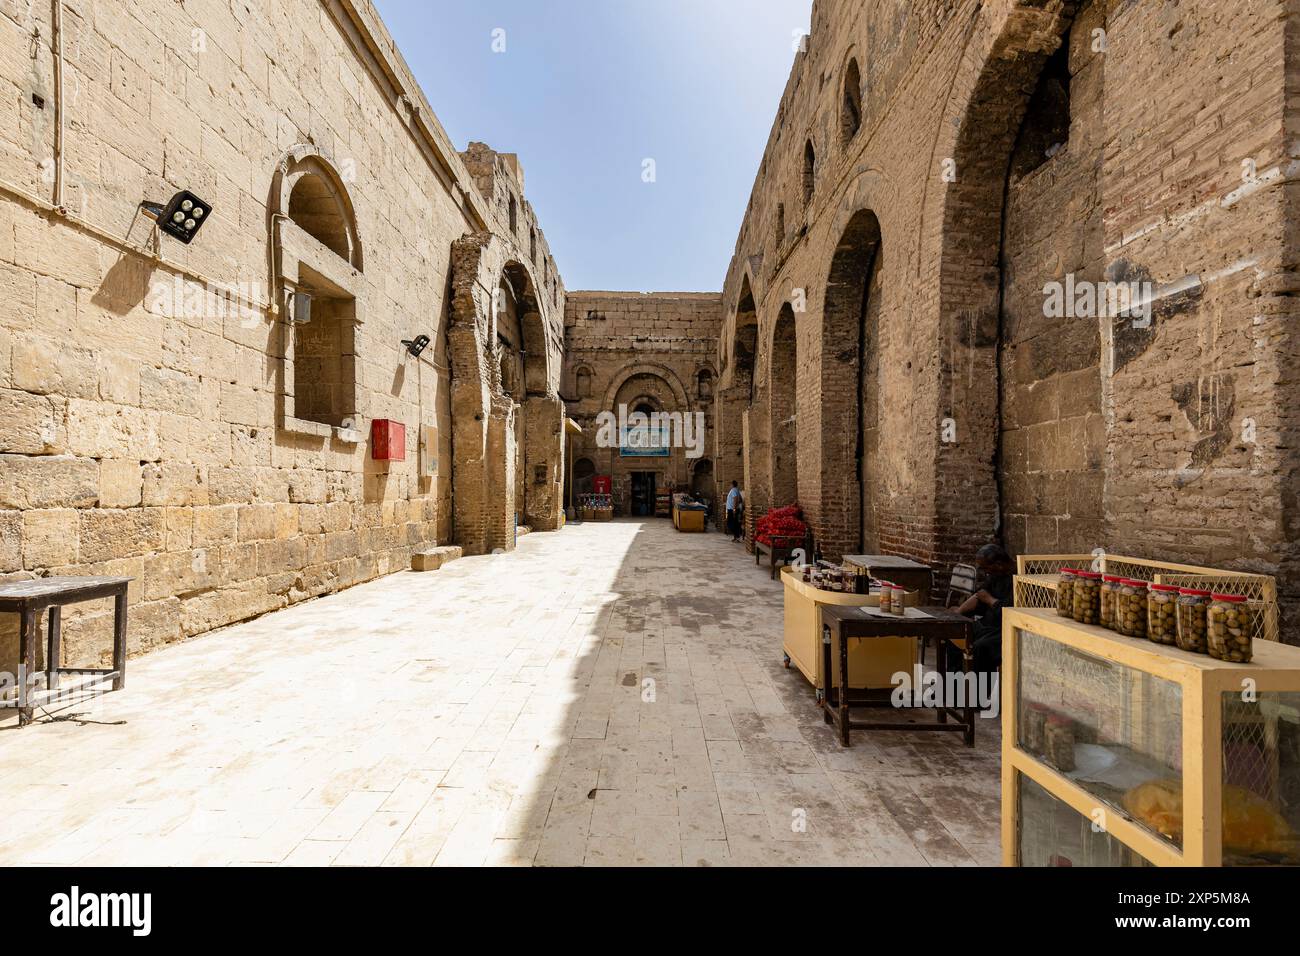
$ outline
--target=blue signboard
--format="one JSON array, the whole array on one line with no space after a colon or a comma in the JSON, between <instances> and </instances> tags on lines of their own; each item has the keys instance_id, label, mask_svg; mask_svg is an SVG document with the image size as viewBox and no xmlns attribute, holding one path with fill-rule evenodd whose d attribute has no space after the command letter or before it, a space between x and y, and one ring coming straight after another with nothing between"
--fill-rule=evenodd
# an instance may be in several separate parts
<instances>
[{"instance_id":1,"label":"blue signboard","mask_svg":"<svg viewBox=\"0 0 1300 956\"><path fill-rule=\"evenodd\" d=\"M665 427L661 428L648 425L640 425L621 429L619 453L621 457L643 457L666 458L670 455L669 428Z\"/></svg>"}]
</instances>

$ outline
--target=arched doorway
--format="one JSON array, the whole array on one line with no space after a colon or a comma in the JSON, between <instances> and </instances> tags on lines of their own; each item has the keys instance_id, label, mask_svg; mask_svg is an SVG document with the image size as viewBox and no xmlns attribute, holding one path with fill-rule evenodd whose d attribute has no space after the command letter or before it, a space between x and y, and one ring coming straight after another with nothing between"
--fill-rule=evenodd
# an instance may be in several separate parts
<instances>
[{"instance_id":1,"label":"arched doorway","mask_svg":"<svg viewBox=\"0 0 1300 956\"><path fill-rule=\"evenodd\" d=\"M799 494L798 471L798 402L797 398L798 356L795 316L792 306L786 302L780 311L773 331L768 380L769 391L772 507L782 507L797 501Z\"/></svg>"},{"instance_id":2,"label":"arched doorway","mask_svg":"<svg viewBox=\"0 0 1300 956\"><path fill-rule=\"evenodd\" d=\"M596 466L590 458L582 457L575 460L573 476L574 486L572 497L576 500L576 496L593 493L593 479L596 473Z\"/></svg>"},{"instance_id":3,"label":"arched doorway","mask_svg":"<svg viewBox=\"0 0 1300 956\"><path fill-rule=\"evenodd\" d=\"M712 459L702 458L695 461L692 471L690 490L691 495L709 505L709 513L716 522L717 513L715 495L715 477Z\"/></svg>"}]
</instances>

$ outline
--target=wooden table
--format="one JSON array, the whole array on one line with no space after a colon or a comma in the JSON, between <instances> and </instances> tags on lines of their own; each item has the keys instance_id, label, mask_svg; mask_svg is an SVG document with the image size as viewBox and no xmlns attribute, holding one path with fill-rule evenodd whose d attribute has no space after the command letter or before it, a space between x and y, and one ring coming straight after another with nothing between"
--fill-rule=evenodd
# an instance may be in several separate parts
<instances>
[{"instance_id":1,"label":"wooden table","mask_svg":"<svg viewBox=\"0 0 1300 956\"><path fill-rule=\"evenodd\" d=\"M878 580L885 580L901 586L907 590L919 592L919 605L929 604L933 575L930 566L905 558L889 555L844 555L843 564L865 568L870 576Z\"/></svg>"},{"instance_id":2,"label":"wooden table","mask_svg":"<svg viewBox=\"0 0 1300 956\"><path fill-rule=\"evenodd\" d=\"M849 640L908 637L936 639L940 687L946 691L947 664L944 643L950 644L962 652L963 674L970 675L972 662L971 639L972 620L949 609L937 607L908 608L908 617L883 616L867 613L861 608L826 606L821 609L823 632L823 670L827 677L826 692L821 702L825 723L837 725L843 746L850 746L850 729L963 732L966 746L974 747L976 703L969 692L962 708L949 706L946 699L936 708L937 720L929 723L911 723L853 720L849 708L892 707L891 691L871 690L856 692L851 688L833 686L832 649L837 643L840 660L839 674L848 675ZM971 690L969 678L965 678L967 691ZM951 716L956 723L947 722Z\"/></svg>"},{"instance_id":3,"label":"wooden table","mask_svg":"<svg viewBox=\"0 0 1300 956\"><path fill-rule=\"evenodd\" d=\"M111 680L113 691L121 689L125 681L127 613L127 587L132 578L88 577L51 577L0 584L0 613L17 613L20 617L20 654L18 698L16 703L2 703L0 707L18 707L20 727L32 720L31 678L35 671L35 648L39 633L40 615L49 609L48 643L45 665L47 685L51 693L47 701L57 700L61 695L57 693L60 674L96 675L100 681ZM113 666L109 668L69 668L60 666L61 606L109 597L114 598L114 627ZM69 693L82 692L87 685L81 685Z\"/></svg>"}]
</instances>

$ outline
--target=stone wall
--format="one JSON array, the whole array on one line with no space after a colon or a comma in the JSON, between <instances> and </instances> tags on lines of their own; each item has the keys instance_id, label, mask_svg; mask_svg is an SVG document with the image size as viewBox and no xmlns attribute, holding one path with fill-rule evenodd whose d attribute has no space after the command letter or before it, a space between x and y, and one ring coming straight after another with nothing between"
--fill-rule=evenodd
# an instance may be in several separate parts
<instances>
[{"instance_id":1,"label":"stone wall","mask_svg":"<svg viewBox=\"0 0 1300 956\"><path fill-rule=\"evenodd\" d=\"M561 460L559 377L564 286L527 200L518 158L475 144L457 154L370 4L361 0L270 0L256 4L69 1L56 34L51 4L0 3L0 522L0 579L49 574L108 574L131 576L130 651L140 651L403 568L413 548L462 541L470 551L513 544L513 533L487 538L489 495L507 492L455 467L464 458L505 478L524 453L546 472L530 504L538 527L558 527ZM521 393L504 390L491 291L503 285L521 310L531 366ZM158 234L138 206L144 200L163 202L184 187L212 204L212 213L190 246ZM108 633L107 604L65 617L67 660L99 659ZM371 459L370 427L380 417L406 425L406 457L389 463ZM489 415L474 419L475 408L520 425L488 452ZM0 629L0 669L12 669L17 654L10 620ZM288 305L288 291L311 295L310 321ZM455 312L452 292L461 278L470 290L467 311ZM401 343L423 333L432 341L418 360ZM62 43L62 98L56 76L55 38ZM486 256L456 257L456 247L486 250ZM422 456L422 426L433 442ZM461 412L469 425L452 437Z\"/></svg>"},{"instance_id":2,"label":"stone wall","mask_svg":"<svg viewBox=\"0 0 1300 956\"><path fill-rule=\"evenodd\" d=\"M671 485L680 490L701 489L710 497L716 494L713 427L713 395L716 384L716 330L720 323L720 296L715 293L664 293L570 292L566 301L563 389L569 414L584 430L572 443L577 491L591 490L584 474L612 476L616 514L631 514L631 477L634 472L654 472L657 485ZM699 436L701 455L691 458L688 448L676 446L663 458L620 455L619 447L598 443L601 412L617 413L621 404L633 412L641 404L664 413L703 413L704 433Z\"/></svg>"},{"instance_id":3,"label":"stone wall","mask_svg":"<svg viewBox=\"0 0 1300 956\"><path fill-rule=\"evenodd\" d=\"M1295 6L1276 0L1254 4L934 0L817 0L807 49L797 54L752 191L725 284L717 414L720 461L740 461L755 499L794 485L827 554L877 548L950 566L996 536L1020 553L1106 549L1162 559L1277 573L1288 605L1297 602L1293 414L1283 397L1297 370L1286 322L1293 316L1294 236L1285 226L1298 163L1287 79L1295 68ZM1064 283L1150 282L1151 322L1095 311L1074 317L1049 314L1046 290ZM789 337L777 329L783 309L795 315L797 475L772 474L771 423L783 416L768 384L788 363Z\"/></svg>"}]
</instances>

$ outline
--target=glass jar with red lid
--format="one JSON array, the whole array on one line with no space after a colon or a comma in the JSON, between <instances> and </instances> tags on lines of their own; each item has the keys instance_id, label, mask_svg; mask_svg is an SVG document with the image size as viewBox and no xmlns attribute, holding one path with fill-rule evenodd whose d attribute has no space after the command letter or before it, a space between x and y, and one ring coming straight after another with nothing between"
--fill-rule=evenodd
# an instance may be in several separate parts
<instances>
[{"instance_id":1,"label":"glass jar with red lid","mask_svg":"<svg viewBox=\"0 0 1300 956\"><path fill-rule=\"evenodd\" d=\"M1144 639L1147 635L1147 582L1140 580L1127 578L1122 580L1116 598L1116 619L1115 630L1126 636Z\"/></svg>"},{"instance_id":2,"label":"glass jar with red lid","mask_svg":"<svg viewBox=\"0 0 1300 956\"><path fill-rule=\"evenodd\" d=\"M1056 590L1056 608L1058 616L1067 617L1073 617L1073 590L1077 572L1074 568L1062 568Z\"/></svg>"},{"instance_id":3,"label":"glass jar with red lid","mask_svg":"<svg viewBox=\"0 0 1300 956\"><path fill-rule=\"evenodd\" d=\"M1076 572L1073 590L1073 619L1081 623L1095 625L1100 621L1100 595L1101 573L1080 570Z\"/></svg>"},{"instance_id":4,"label":"glass jar with red lid","mask_svg":"<svg viewBox=\"0 0 1300 956\"><path fill-rule=\"evenodd\" d=\"M1211 591L1191 588L1179 588L1177 603L1177 644L1183 650L1195 653L1208 653L1207 636L1207 612L1211 599Z\"/></svg>"},{"instance_id":5,"label":"glass jar with red lid","mask_svg":"<svg viewBox=\"0 0 1300 956\"><path fill-rule=\"evenodd\" d=\"M1100 626L1115 630L1115 610L1116 600L1122 580L1122 576L1103 574L1100 592Z\"/></svg>"},{"instance_id":6,"label":"glass jar with red lid","mask_svg":"<svg viewBox=\"0 0 1300 956\"><path fill-rule=\"evenodd\" d=\"M1177 645L1176 603L1179 589L1175 586L1160 584L1151 584L1147 601L1147 637L1153 642L1169 645Z\"/></svg>"}]
</instances>

